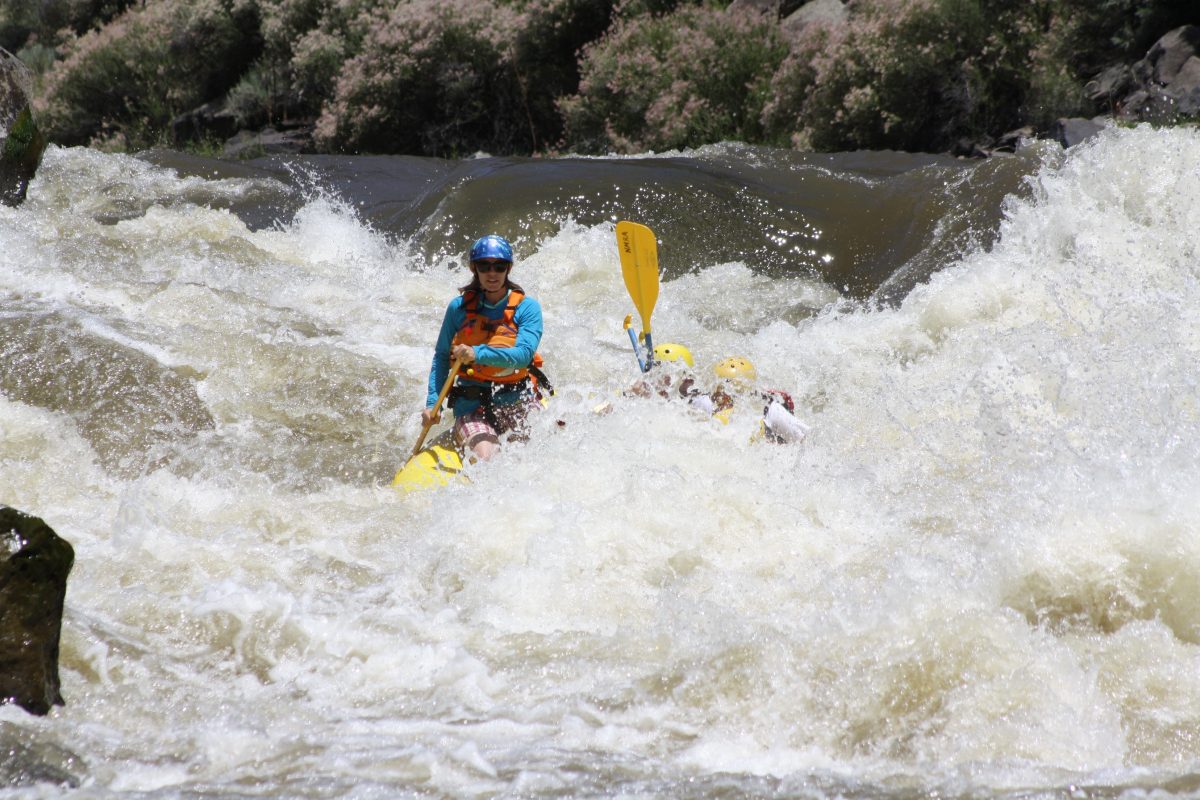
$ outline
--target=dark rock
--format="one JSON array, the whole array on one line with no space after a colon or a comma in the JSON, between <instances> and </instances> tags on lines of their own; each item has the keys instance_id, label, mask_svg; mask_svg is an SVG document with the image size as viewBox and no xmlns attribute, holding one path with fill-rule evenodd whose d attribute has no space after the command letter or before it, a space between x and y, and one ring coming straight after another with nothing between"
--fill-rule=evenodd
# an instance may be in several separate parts
<instances>
[{"instance_id":1,"label":"dark rock","mask_svg":"<svg viewBox=\"0 0 1200 800\"><path fill-rule=\"evenodd\" d=\"M823 24L832 27L836 27L846 23L849 18L849 12L845 4L839 0L812 0L784 18L782 25L782 29L787 36L794 38L807 27L815 23Z\"/></svg>"},{"instance_id":2,"label":"dark rock","mask_svg":"<svg viewBox=\"0 0 1200 800\"><path fill-rule=\"evenodd\" d=\"M1173 123L1183 117L1191 117L1200 114L1200 26L1188 25L1172 30L1160 38L1150 49L1144 58L1131 66L1133 84L1116 104L1116 113L1119 118L1132 121L1146 121L1160 123Z\"/></svg>"},{"instance_id":3,"label":"dark rock","mask_svg":"<svg viewBox=\"0 0 1200 800\"><path fill-rule=\"evenodd\" d=\"M727 10L732 13L750 11L766 16L773 16L778 19L784 18L805 4L806 0L734 0L729 5Z\"/></svg>"},{"instance_id":4,"label":"dark rock","mask_svg":"<svg viewBox=\"0 0 1200 800\"><path fill-rule=\"evenodd\" d=\"M990 138L984 137L980 140L976 140L969 137L962 137L956 141L955 145L951 148L951 154L957 157L964 158L986 158L990 156L993 150Z\"/></svg>"},{"instance_id":5,"label":"dark rock","mask_svg":"<svg viewBox=\"0 0 1200 800\"><path fill-rule=\"evenodd\" d=\"M1176 122L1181 116L1186 114L1181 107L1180 98L1164 88L1152 85L1148 88L1135 91L1122 101L1118 109L1118 118L1129 121L1137 121L1161 124L1170 124Z\"/></svg>"},{"instance_id":6,"label":"dark rock","mask_svg":"<svg viewBox=\"0 0 1200 800\"><path fill-rule=\"evenodd\" d=\"M31 110L27 105L20 113L9 128L0 157L0 202L10 206L17 206L25 200L29 184L35 176L48 142L33 119Z\"/></svg>"},{"instance_id":7,"label":"dark rock","mask_svg":"<svg viewBox=\"0 0 1200 800\"><path fill-rule=\"evenodd\" d=\"M1159 38L1143 58L1129 66L1113 66L1094 76L1084 89L1088 97L1117 119L1131 122L1174 123L1184 118L1200 116L1200 26L1184 25L1171 31Z\"/></svg>"},{"instance_id":8,"label":"dark rock","mask_svg":"<svg viewBox=\"0 0 1200 800\"><path fill-rule=\"evenodd\" d=\"M1029 141L1036 138L1036 131L1030 126L1025 126L1002 134L996 141L994 147L992 148L993 152L1015 152L1021 147L1023 142Z\"/></svg>"},{"instance_id":9,"label":"dark rock","mask_svg":"<svg viewBox=\"0 0 1200 800\"><path fill-rule=\"evenodd\" d=\"M1025 126L1014 130L1009 131L994 139L985 135L977 138L965 137L959 139L951 150L951 154L963 158L988 158L1000 154L1015 153L1027 143L1039 138L1036 130L1030 126Z\"/></svg>"},{"instance_id":10,"label":"dark rock","mask_svg":"<svg viewBox=\"0 0 1200 800\"><path fill-rule=\"evenodd\" d=\"M1188 59L1200 53L1200 26L1188 25L1175 29L1162 36L1149 50L1144 60L1150 68L1150 78L1160 85L1166 86L1171 84Z\"/></svg>"},{"instance_id":11,"label":"dark rock","mask_svg":"<svg viewBox=\"0 0 1200 800\"><path fill-rule=\"evenodd\" d=\"M47 142L34 120L31 108L32 80L28 69L19 59L0 48L0 137L3 141L0 151L0 202L10 206L17 206L25 199L28 187L40 164Z\"/></svg>"},{"instance_id":12,"label":"dark rock","mask_svg":"<svg viewBox=\"0 0 1200 800\"><path fill-rule=\"evenodd\" d=\"M58 668L59 644L67 577L73 565L74 549L40 519L6 506L0 506L0 555L8 554L0 564L0 703L15 703L33 714L45 715L53 705L63 705Z\"/></svg>"},{"instance_id":13,"label":"dark rock","mask_svg":"<svg viewBox=\"0 0 1200 800\"><path fill-rule=\"evenodd\" d=\"M213 139L226 140L238 131L238 121L235 115L226 109L222 102L211 102L176 117L171 123L172 135L176 144Z\"/></svg>"},{"instance_id":14,"label":"dark rock","mask_svg":"<svg viewBox=\"0 0 1200 800\"><path fill-rule=\"evenodd\" d=\"M1187 116L1195 116L1200 115L1200 57L1192 56L1184 64L1167 87L1167 92L1176 100L1178 113Z\"/></svg>"},{"instance_id":15,"label":"dark rock","mask_svg":"<svg viewBox=\"0 0 1200 800\"><path fill-rule=\"evenodd\" d=\"M1104 130L1104 126L1092 120L1080 118L1060 118L1054 125L1051 132L1051 138L1057 141L1065 148L1072 147L1083 142Z\"/></svg>"},{"instance_id":16,"label":"dark rock","mask_svg":"<svg viewBox=\"0 0 1200 800\"><path fill-rule=\"evenodd\" d=\"M1128 120L1139 120L1149 106L1151 97L1150 93L1144 89L1137 89L1122 99L1117 106L1116 115L1119 119Z\"/></svg>"},{"instance_id":17,"label":"dark rock","mask_svg":"<svg viewBox=\"0 0 1200 800\"><path fill-rule=\"evenodd\" d=\"M1118 98L1122 97L1134 89L1136 85L1133 71L1129 65L1121 64L1109 68L1100 73L1085 85L1085 94L1093 101L1107 105L1113 104Z\"/></svg>"},{"instance_id":18,"label":"dark rock","mask_svg":"<svg viewBox=\"0 0 1200 800\"><path fill-rule=\"evenodd\" d=\"M310 126L279 131L273 128L266 128L260 131L241 131L225 143L222 154L225 158L254 158L270 155L313 153L312 130Z\"/></svg>"},{"instance_id":19,"label":"dark rock","mask_svg":"<svg viewBox=\"0 0 1200 800\"><path fill-rule=\"evenodd\" d=\"M752 12L760 14L764 16L771 15L777 15L779 3L775 0L733 0L727 8L728 13L748 12Z\"/></svg>"}]
</instances>

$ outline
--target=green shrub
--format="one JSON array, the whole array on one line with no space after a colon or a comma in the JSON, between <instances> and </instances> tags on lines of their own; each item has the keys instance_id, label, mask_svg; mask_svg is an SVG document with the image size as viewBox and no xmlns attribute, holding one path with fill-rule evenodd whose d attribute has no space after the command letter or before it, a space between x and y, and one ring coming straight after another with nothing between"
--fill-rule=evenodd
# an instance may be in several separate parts
<instances>
[{"instance_id":1,"label":"green shrub","mask_svg":"<svg viewBox=\"0 0 1200 800\"><path fill-rule=\"evenodd\" d=\"M579 50L601 36L609 27L613 12L612 0L526 0L515 5L521 12L511 50L508 56L526 116L532 150L546 149L560 143L563 132L563 121L557 105L558 98L575 92L579 82Z\"/></svg>"},{"instance_id":2,"label":"green shrub","mask_svg":"<svg viewBox=\"0 0 1200 800\"><path fill-rule=\"evenodd\" d=\"M220 0L160 0L131 8L104 27L70 40L64 47L64 59L47 72L38 111L50 138L62 144L78 144L119 134L130 147L156 143L175 116L225 92L246 67L246 58L254 54L255 42L243 33L243 25Z\"/></svg>"},{"instance_id":3,"label":"green shrub","mask_svg":"<svg viewBox=\"0 0 1200 800\"><path fill-rule=\"evenodd\" d=\"M291 54L292 44L308 32L319 27L326 15L328 3L323 0L257 0L264 48L269 55L286 57Z\"/></svg>"},{"instance_id":4,"label":"green shrub","mask_svg":"<svg viewBox=\"0 0 1200 800\"><path fill-rule=\"evenodd\" d=\"M1183 24L1200 22L1194 0L1060 0L1049 4L1052 9L1032 54L1032 68L1025 111L1030 120L1043 126L1061 116L1111 112L1107 105L1093 106L1084 96L1082 86L1101 71L1116 64L1129 64L1143 57L1156 40L1170 30Z\"/></svg>"},{"instance_id":5,"label":"green shrub","mask_svg":"<svg viewBox=\"0 0 1200 800\"><path fill-rule=\"evenodd\" d=\"M763 141L764 131L760 119L769 95L769 81L788 51L775 22L753 13L729 13L713 7L684 6L665 16L643 16L619 20L605 37L584 49L578 93L559 101L566 125L566 145L582 152L659 150L692 146L723 140Z\"/></svg>"},{"instance_id":6,"label":"green shrub","mask_svg":"<svg viewBox=\"0 0 1200 800\"><path fill-rule=\"evenodd\" d=\"M296 46L292 62L298 87L308 86L309 96L330 95L318 123L317 140L325 148L456 156L482 150L498 154L535 152L553 146L561 137L563 123L556 104L557 96L573 91L578 82L577 51L608 28L613 0L499 0L494 4L486 2L414 0L359 13L342 38L311 35Z\"/></svg>"},{"instance_id":7,"label":"green shrub","mask_svg":"<svg viewBox=\"0 0 1200 800\"><path fill-rule=\"evenodd\" d=\"M376 23L364 39L362 52L347 63L340 74L334 99L327 105L316 127L317 142L332 149L377 152L397 152L435 156L462 156L481 149L504 153L529 151L528 126L518 84L506 56L518 27L519 15L512 10L469 0L412 0L376 17Z\"/></svg>"},{"instance_id":8,"label":"green shrub","mask_svg":"<svg viewBox=\"0 0 1200 800\"><path fill-rule=\"evenodd\" d=\"M764 117L768 130L782 136L790 129L798 140L820 150L876 149L949 150L960 137L1003 132L1019 126L1033 67L1032 54L1042 26L1045 3L1009 0L863 0L843 30L809 30L774 80L775 96ZM1058 76L1057 65L1046 63L1046 89L1052 88L1049 78Z\"/></svg>"},{"instance_id":9,"label":"green shrub","mask_svg":"<svg viewBox=\"0 0 1200 800\"><path fill-rule=\"evenodd\" d=\"M55 32L60 28L68 26L70 22L70 3L66 0L45 0L41 2L31 2L27 0L0 0L0 46L11 52L15 52L27 44L30 39L52 41Z\"/></svg>"},{"instance_id":10,"label":"green shrub","mask_svg":"<svg viewBox=\"0 0 1200 800\"><path fill-rule=\"evenodd\" d=\"M234 115L240 128L257 128L274 122L284 108L290 104L291 98L287 90L286 77L276 64L264 59L252 66L229 91L226 97L225 109Z\"/></svg>"},{"instance_id":11,"label":"green shrub","mask_svg":"<svg viewBox=\"0 0 1200 800\"><path fill-rule=\"evenodd\" d=\"M1194 0L1059 0L1051 5L1059 22L1058 29L1051 32L1057 56L1065 61L1072 74L1085 79L1113 64L1134 61L1142 57L1153 43L1166 32L1183 24L1200 22L1200 10Z\"/></svg>"},{"instance_id":12,"label":"green shrub","mask_svg":"<svg viewBox=\"0 0 1200 800\"><path fill-rule=\"evenodd\" d=\"M34 41L21 49L14 54L36 75L41 75L49 71L54 65L57 59L57 53L53 48Z\"/></svg>"},{"instance_id":13,"label":"green shrub","mask_svg":"<svg viewBox=\"0 0 1200 800\"><path fill-rule=\"evenodd\" d=\"M291 70L290 89L296 107L301 114L316 116L326 101L333 96L337 78L346 57L346 39L318 28L306 32L295 44L289 65Z\"/></svg>"},{"instance_id":14,"label":"green shrub","mask_svg":"<svg viewBox=\"0 0 1200 800\"><path fill-rule=\"evenodd\" d=\"M1045 128L1057 117L1098 112L1083 96L1082 84L1108 65L1136 61L1163 32L1195 18L1195 0L853 0L848 22L835 28L808 27L798 41L786 43L775 17L729 11L722 0L0 0L0 44L15 50L40 75L39 122L52 138L64 144L106 140L135 148L158 140L174 115L223 96L244 125L253 127L285 117L318 118L317 139L327 149L451 156L483 150L502 155L568 148L583 152L665 150L727 139L834 150L865 148L950 150L958 139L997 135L1025 123Z\"/></svg>"},{"instance_id":15,"label":"green shrub","mask_svg":"<svg viewBox=\"0 0 1200 800\"><path fill-rule=\"evenodd\" d=\"M1046 130L1059 118L1091 114L1091 109L1082 87L1093 73L1088 66L1087 76L1079 73L1078 55L1073 49L1072 40L1073 24L1081 18L1076 14L1056 15L1046 22L1037 42L1030 48L1028 72L1024 79L1025 86L1020 109L1021 118L1035 129Z\"/></svg>"},{"instance_id":16,"label":"green shrub","mask_svg":"<svg viewBox=\"0 0 1200 800\"><path fill-rule=\"evenodd\" d=\"M808 27L773 80L773 96L763 113L768 137L791 138L796 145L823 150L870 148L950 150L959 138L977 139L997 136L1025 124L1044 130L1059 117L1092 114L1106 109L1091 108L1081 87L1106 65L1137 60L1161 33L1187 20L1183 0L859 0L846 26L832 28Z\"/></svg>"},{"instance_id":17,"label":"green shrub","mask_svg":"<svg viewBox=\"0 0 1200 800\"><path fill-rule=\"evenodd\" d=\"M38 25L36 17L30 4L19 0L3 0L0 4L0 47L14 53L25 44Z\"/></svg>"},{"instance_id":18,"label":"green shrub","mask_svg":"<svg viewBox=\"0 0 1200 800\"><path fill-rule=\"evenodd\" d=\"M0 0L0 46L13 52L34 40L49 45L56 43L60 31L67 30L79 35L94 27L105 24L120 14L137 0Z\"/></svg>"},{"instance_id":19,"label":"green shrub","mask_svg":"<svg viewBox=\"0 0 1200 800\"><path fill-rule=\"evenodd\" d=\"M357 53L379 9L385 6L384 0L248 0L258 4L264 55L254 67L260 74L270 76L269 81L260 80L259 88L272 111L272 116L287 115L314 118L333 95L339 70L348 57Z\"/></svg>"}]
</instances>

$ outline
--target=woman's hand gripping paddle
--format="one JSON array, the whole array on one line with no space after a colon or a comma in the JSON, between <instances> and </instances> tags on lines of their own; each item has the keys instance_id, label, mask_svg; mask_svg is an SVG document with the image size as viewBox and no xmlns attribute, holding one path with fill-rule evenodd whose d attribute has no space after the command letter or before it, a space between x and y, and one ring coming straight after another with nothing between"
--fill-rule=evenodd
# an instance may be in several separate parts
<instances>
[{"instance_id":1,"label":"woman's hand gripping paddle","mask_svg":"<svg viewBox=\"0 0 1200 800\"><path fill-rule=\"evenodd\" d=\"M410 459L397 473L391 485L410 491L429 486L445 485L448 481L447 474L454 474L463 468L457 453L435 445L430 452L422 452L422 447L429 431L436 420L431 418L424 426L412 449ZM454 382L457 375L464 362L455 358L433 408L440 409Z\"/></svg>"},{"instance_id":2,"label":"woman's hand gripping paddle","mask_svg":"<svg viewBox=\"0 0 1200 800\"><path fill-rule=\"evenodd\" d=\"M653 364L653 348L650 318L659 293L659 271L655 236L649 228L641 224L628 221L619 221L615 227L623 276L628 291L641 318L646 355L643 359L638 340L627 319L625 327L629 334L641 370L647 373Z\"/></svg>"},{"instance_id":3,"label":"woman's hand gripping paddle","mask_svg":"<svg viewBox=\"0 0 1200 800\"><path fill-rule=\"evenodd\" d=\"M456 359L452 363L447 378L442 387L435 404L434 408L440 410L443 402L448 394L459 371L463 365L462 360ZM411 456L417 455L420 451L427 435L432 426L436 422L436 417L430 419L424 426L411 452Z\"/></svg>"}]
</instances>

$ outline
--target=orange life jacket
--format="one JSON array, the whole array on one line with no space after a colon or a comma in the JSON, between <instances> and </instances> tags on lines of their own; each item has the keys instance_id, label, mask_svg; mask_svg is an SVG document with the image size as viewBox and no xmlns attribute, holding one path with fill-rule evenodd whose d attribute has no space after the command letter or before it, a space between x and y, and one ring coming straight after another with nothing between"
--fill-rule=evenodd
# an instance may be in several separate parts
<instances>
[{"instance_id":1,"label":"orange life jacket","mask_svg":"<svg viewBox=\"0 0 1200 800\"><path fill-rule=\"evenodd\" d=\"M455 335L451 345L463 344L471 346L482 345L498 348L509 348L515 346L518 330L514 320L516 309L526 297L522 292L510 291L507 305L501 318L491 320L482 313L480 293L470 289L464 293L465 321ZM470 374L463 377L473 380L504 384L518 383L530 376L530 368L534 368L535 385L543 363L541 355L535 352L533 359L528 368L512 368L481 365L477 362L471 365Z\"/></svg>"}]
</instances>

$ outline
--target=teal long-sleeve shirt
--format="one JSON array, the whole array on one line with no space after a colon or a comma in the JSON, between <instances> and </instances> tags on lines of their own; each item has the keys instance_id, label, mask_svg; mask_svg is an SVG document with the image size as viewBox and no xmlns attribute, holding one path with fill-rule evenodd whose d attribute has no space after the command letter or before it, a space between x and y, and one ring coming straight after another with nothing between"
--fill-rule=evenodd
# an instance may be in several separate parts
<instances>
[{"instance_id":1,"label":"teal long-sleeve shirt","mask_svg":"<svg viewBox=\"0 0 1200 800\"><path fill-rule=\"evenodd\" d=\"M498 348L487 345L474 345L476 361L481 365L510 368L526 368L532 361L544 332L541 305L527 294L514 313L514 322L518 330L514 347ZM451 361L450 351L453 338L466 321L466 309L464 298L460 295L449 303L444 316L435 348L429 377L426 407L433 407L448 375ZM506 295L496 304L480 303L480 311L487 319L502 319L510 296ZM478 401L460 397L452 406L453 414L457 417L472 413L479 405ZM521 396L520 391L515 389L501 389L493 397L493 403L503 405L517 402ZM486 382L469 380L464 374L460 372L459 382L464 385L486 385Z\"/></svg>"}]
</instances>

